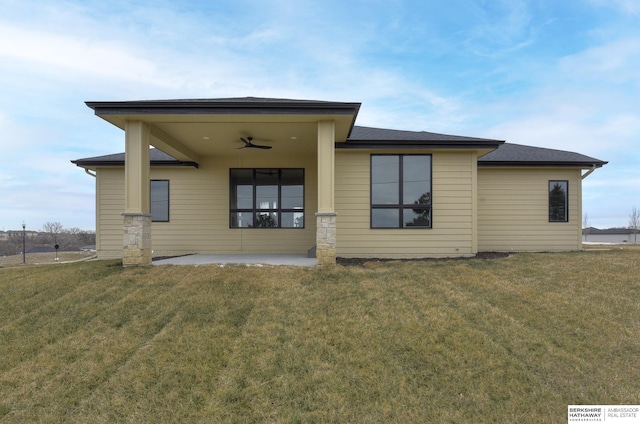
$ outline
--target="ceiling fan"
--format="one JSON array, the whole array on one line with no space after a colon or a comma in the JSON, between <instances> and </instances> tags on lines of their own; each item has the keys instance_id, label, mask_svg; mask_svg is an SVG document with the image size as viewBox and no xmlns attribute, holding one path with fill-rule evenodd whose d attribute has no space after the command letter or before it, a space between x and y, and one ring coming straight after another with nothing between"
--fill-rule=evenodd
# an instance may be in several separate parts
<instances>
[{"instance_id":1,"label":"ceiling fan","mask_svg":"<svg viewBox=\"0 0 640 424\"><path fill-rule=\"evenodd\" d=\"M271 149L272 147L273 146L259 145L252 143L253 137L250 136L245 138L244 137L240 137L240 139L245 145L241 147L237 148L239 149L250 148L267 149Z\"/></svg>"}]
</instances>

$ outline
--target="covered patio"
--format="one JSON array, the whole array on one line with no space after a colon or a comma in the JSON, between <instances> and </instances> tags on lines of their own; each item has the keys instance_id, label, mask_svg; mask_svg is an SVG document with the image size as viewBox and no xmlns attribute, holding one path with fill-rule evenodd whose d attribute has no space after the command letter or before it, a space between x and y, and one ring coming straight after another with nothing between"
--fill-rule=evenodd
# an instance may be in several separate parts
<instances>
[{"instance_id":1,"label":"covered patio","mask_svg":"<svg viewBox=\"0 0 640 424\"><path fill-rule=\"evenodd\" d=\"M227 265L264 266L296 266L311 267L317 264L316 258L310 258L304 255L280 254L194 254L168 258L164 258L153 260L152 264L157 266L164 265L188 265L192 266L207 265L218 265L222 266Z\"/></svg>"},{"instance_id":2,"label":"covered patio","mask_svg":"<svg viewBox=\"0 0 640 424\"><path fill-rule=\"evenodd\" d=\"M247 260L246 254L262 253L269 246L269 253L292 253L294 243L305 245L294 248L303 251L315 246L317 255L314 264L334 264L336 253L334 182L335 143L345 142L353 127L360 103L251 98L105 102L86 102L96 115L125 131L124 190L124 207L119 211L124 219L122 255L124 266L151 265L151 251L178 252L169 242L179 233L181 237L190 232L195 232L188 241L182 241L182 251L227 251L244 255L226 260ZM240 170L229 176L230 169L245 169L258 174L278 175L277 185L293 184L280 175L282 169L308 170L301 186L312 195L286 210L279 202L270 202L265 213L259 194L253 194L254 203L250 209L236 199L246 195L234 193L251 185L259 186L256 176L250 184L236 176ZM150 205L150 146L171 156L173 160L160 166L184 167L193 170L189 184L178 189L181 180L174 175L159 177L169 191L169 180L173 180L171 203L176 212L169 224L168 211L162 227L165 233L152 236L152 217ZM209 193L199 193L190 205L178 203L207 182L217 197L205 207L197 201L209 198ZM266 226L261 224L266 215L281 231L269 233L247 229ZM215 206L227 203L231 196L225 215L213 213ZM205 227L209 233L207 240L192 245L202 232ZM271 218L272 208L282 221ZM282 224L285 218L295 224ZM296 233L290 228L301 228Z\"/></svg>"}]
</instances>

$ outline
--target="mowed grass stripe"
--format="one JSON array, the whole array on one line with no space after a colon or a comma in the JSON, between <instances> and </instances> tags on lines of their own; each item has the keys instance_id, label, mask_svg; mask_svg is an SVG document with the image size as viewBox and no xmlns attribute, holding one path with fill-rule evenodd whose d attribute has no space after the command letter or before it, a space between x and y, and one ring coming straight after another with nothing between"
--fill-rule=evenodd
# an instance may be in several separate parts
<instances>
[{"instance_id":1,"label":"mowed grass stripe","mask_svg":"<svg viewBox=\"0 0 640 424\"><path fill-rule=\"evenodd\" d=\"M537 396L541 401L546 395L542 382L531 379L526 368L493 339L492 335L470 322L468 316L448 296L461 296L455 280L457 275L464 270L463 266L450 263L434 273L433 264L419 266L402 275L403 266L394 274L401 274L404 281L395 288L396 295L404 298L416 315L417 337L413 340L408 340L404 347L407 362L413 364L413 372L422 378L423 384L427 384L434 388L424 406L435 422L478 422L516 396ZM522 416L528 415L533 411L525 403L521 408L511 411L513 421L520 421ZM512 393L516 390L521 390L522 386L511 387L510 382L524 379L529 380L524 393ZM491 275L476 273L468 278L477 279L486 278ZM474 304L478 300L467 299Z\"/></svg>"},{"instance_id":2,"label":"mowed grass stripe","mask_svg":"<svg viewBox=\"0 0 640 424\"><path fill-rule=\"evenodd\" d=\"M83 402L73 416L78 421L96 419L109 422L142 419L152 410L158 422L169 422L179 417L188 422L197 419L210 393L219 384L217 374L227 366L230 347L241 333L243 320L238 311L247 307L238 308L236 292L243 299L247 295L241 282L231 281L216 275L220 272L231 275L234 271L221 270L211 267L212 278L201 281L191 281L189 276L179 275L185 268L168 268L169 275L164 277L180 279L184 282L170 297L165 298L166 307L177 311L175 317L157 337L150 341L140 350L108 381ZM131 399L137 399L134 409L130 408ZM130 375L134 374L138 377L132 381Z\"/></svg>"},{"instance_id":3,"label":"mowed grass stripe","mask_svg":"<svg viewBox=\"0 0 640 424\"><path fill-rule=\"evenodd\" d=\"M74 337L74 334L84 328L94 328L102 325L120 327L136 313L135 308L130 305L128 299L137 291L145 290L150 293L158 294L160 287L142 288L130 283L134 281L119 270L118 276L114 278L108 273L102 277L88 276L83 272L84 267L80 267L80 272L72 273L65 272L69 265L60 272L52 274L62 275L72 283L64 282L62 285L73 284L74 290L65 290L56 297L51 298L41 297L42 304L32 303L30 309L22 308L18 303L10 307L22 311L22 315L7 322L2 322L0 337L0 370L6 370L24 361L28 361L38 355L43 348ZM46 282L43 286L57 286L56 281L51 281L50 274L42 275ZM19 334L27 339L21 340L15 336ZM137 301L147 302L144 296ZM11 343L19 339L19 343Z\"/></svg>"},{"instance_id":4,"label":"mowed grass stripe","mask_svg":"<svg viewBox=\"0 0 640 424\"><path fill-rule=\"evenodd\" d=\"M31 420L32 407L28 404L20 408L23 398L51 405L45 417L63 415L72 411L76 403L114 375L141 349L145 347L172 319L181 305L174 302L174 291L180 287L174 283L168 283L159 276L147 276L143 282L134 283L126 276L134 271L124 270L120 280L114 281L108 276L102 283L107 285L119 282L126 288L117 296L105 296L101 284L82 285L86 290L78 290L77 306L71 309L67 303L58 304L58 310L45 311L50 315L65 318L52 323L48 334L26 334L23 339L9 347L34 344L38 337L45 340L37 354L20 362L0 378L0 384L6 379L18 383L25 391L17 391L14 401L15 411L21 411L27 421ZM60 398L73 400L73 405L55 401ZM84 327L67 331L75 323Z\"/></svg>"},{"instance_id":5,"label":"mowed grass stripe","mask_svg":"<svg viewBox=\"0 0 640 424\"><path fill-rule=\"evenodd\" d=\"M609 370L601 363L615 363L616 369L627 370L626 375L637 375L636 361L629 361L629 352L640 353L638 338L638 327L621 326L618 320L620 310L633 311L632 316L637 316L639 303L620 293L637 290L637 285L621 286L616 283L609 285L608 281L615 280L615 275L600 273L609 258L587 256L588 262L578 267L571 263L561 269L552 259L553 255L533 255L516 255L482 278L471 278L471 273L462 271L457 273L458 278L443 293L443 297L450 300L454 310L461 311L469 326L484 332L512 355L538 378L543 380L546 387L564 396L562 402L589 403L603 388L593 386L594 377L605 382L609 393L616 393L612 386L628 384L629 380L621 381L617 376L608 376ZM623 275L632 275L636 255L632 254L624 262ZM522 265L530 262L531 258L541 259L535 272ZM584 283L594 276L605 277L602 285ZM526 287L514 288L513 281L525 281ZM628 401L637 398L637 394L622 397ZM621 400L608 397L608 404ZM611 340L611 333L616 334L615 341ZM474 265L473 260L464 266Z\"/></svg>"},{"instance_id":6,"label":"mowed grass stripe","mask_svg":"<svg viewBox=\"0 0 640 424\"><path fill-rule=\"evenodd\" d=\"M93 281L97 278L102 278L112 272L119 272L115 266L116 262L113 262L113 269L101 267L98 276L94 271L95 266L89 263L72 265L62 264L58 268L42 267L35 267L4 269L0 269L0 291L4 294L0 299L0 327L3 327L16 318L24 319L24 316L69 293L79 289L78 283L85 281ZM49 284L42 284L45 280ZM57 272L52 272L53 268Z\"/></svg>"}]
</instances>

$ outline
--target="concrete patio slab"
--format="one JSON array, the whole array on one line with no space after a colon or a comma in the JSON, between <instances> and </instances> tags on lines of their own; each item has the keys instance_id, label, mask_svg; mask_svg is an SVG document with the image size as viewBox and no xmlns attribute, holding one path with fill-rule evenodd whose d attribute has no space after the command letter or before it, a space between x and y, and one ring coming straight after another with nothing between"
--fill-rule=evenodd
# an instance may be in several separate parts
<instances>
[{"instance_id":1,"label":"concrete patio slab","mask_svg":"<svg viewBox=\"0 0 640 424\"><path fill-rule=\"evenodd\" d=\"M305 255L281 255L275 254L267 255L225 254L192 254L178 257L154 260L152 265L208 265L213 264L224 265L228 264L247 265L252 265L256 266L263 265L278 266L278 265L301 266L311 267L316 265L316 258L309 258Z\"/></svg>"}]
</instances>

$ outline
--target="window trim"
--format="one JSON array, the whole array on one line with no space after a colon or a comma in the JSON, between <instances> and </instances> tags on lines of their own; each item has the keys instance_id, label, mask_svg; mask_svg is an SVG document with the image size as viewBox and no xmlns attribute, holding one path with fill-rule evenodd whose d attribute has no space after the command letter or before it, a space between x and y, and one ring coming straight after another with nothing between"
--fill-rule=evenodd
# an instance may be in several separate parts
<instances>
[{"instance_id":1,"label":"window trim","mask_svg":"<svg viewBox=\"0 0 640 424\"><path fill-rule=\"evenodd\" d=\"M549 223L565 223L569 222L569 180L548 180L548 217ZM555 219L552 219L551 206L551 197L552 185L556 184L559 183L563 183L566 185L565 196L565 204L564 219L559 220Z\"/></svg>"},{"instance_id":2,"label":"window trim","mask_svg":"<svg viewBox=\"0 0 640 424\"><path fill-rule=\"evenodd\" d=\"M306 177L304 168L229 168L229 229L269 229L292 230L304 229L306 225L306 202L305 195ZM273 227L263 226L257 226L256 221L259 213L266 210L257 207L257 191L256 176L258 170L276 170L278 174L278 185L277 202L278 206L275 210L277 215L277 226ZM282 171L289 171L302 171L302 209L282 208ZM248 170L252 171L252 208L231 208L234 201L232 197L234 191L233 187L232 174L234 170ZM253 214L253 223L252 227L232 226L232 215L239 212L245 212ZM302 212L302 225L298 227L282 227L282 213L298 213Z\"/></svg>"},{"instance_id":3,"label":"window trim","mask_svg":"<svg viewBox=\"0 0 640 424\"><path fill-rule=\"evenodd\" d=\"M369 204L370 214L370 229L391 229L410 230L415 229L424 230L433 229L433 154L419 153L404 154L389 153L385 154L370 154L370 200ZM398 182L399 187L398 200L401 202L404 196L404 183L403 179L404 163L404 157L417 156L422 156L429 157L429 184L430 202L428 206L429 212L429 226L405 226L403 213L405 209L415 209L415 205L404 204L402 203L389 205L387 204L373 204L373 158L381 156L394 157L399 157ZM374 209L390 209L399 211L398 226L373 226L373 213ZM422 208L427 210L427 207Z\"/></svg>"},{"instance_id":4,"label":"window trim","mask_svg":"<svg viewBox=\"0 0 640 424\"><path fill-rule=\"evenodd\" d=\"M149 187L149 212L151 216L151 222L170 222L170 206L171 202L170 195L170 179L151 179ZM167 218L166 220L162 219L154 219L152 205L153 201L152 196L152 190L151 186L154 182L166 182L166 189L167 199L166 214Z\"/></svg>"}]
</instances>

